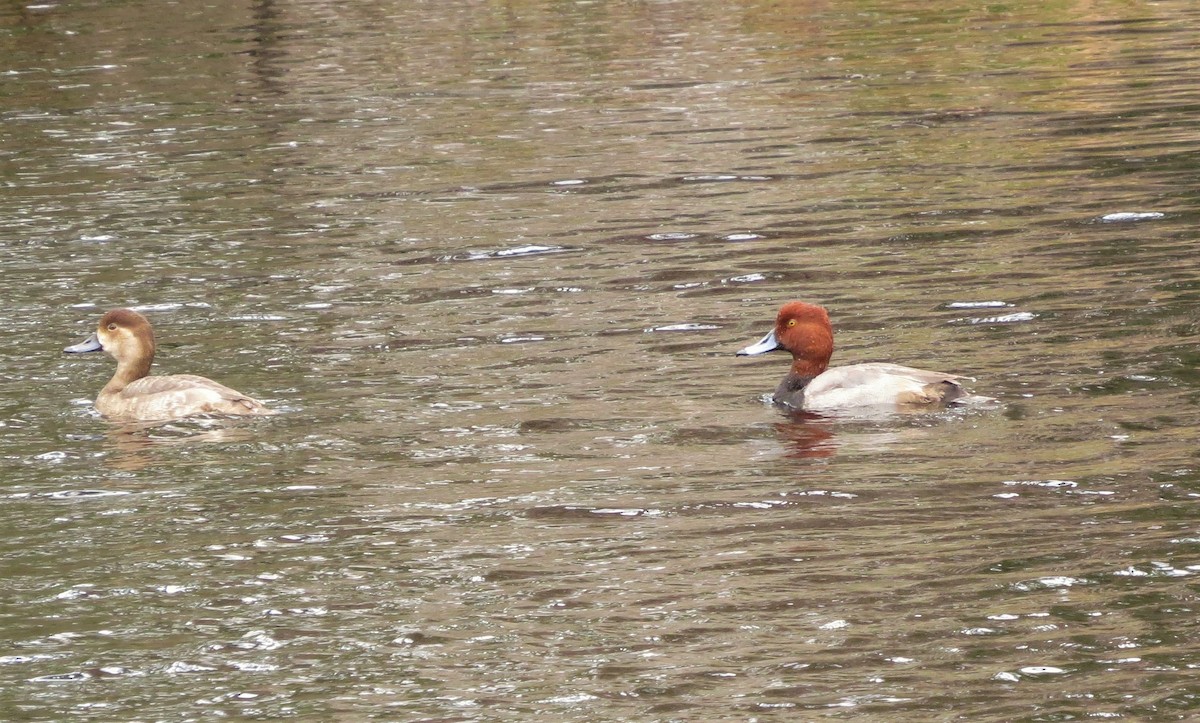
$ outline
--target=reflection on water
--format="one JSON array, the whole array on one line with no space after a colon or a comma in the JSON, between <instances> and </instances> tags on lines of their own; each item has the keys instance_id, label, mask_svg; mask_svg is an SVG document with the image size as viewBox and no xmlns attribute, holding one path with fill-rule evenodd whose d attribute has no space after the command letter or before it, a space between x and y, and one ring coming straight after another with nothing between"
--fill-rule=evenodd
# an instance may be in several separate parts
<instances>
[{"instance_id":1,"label":"reflection on water","mask_svg":"<svg viewBox=\"0 0 1200 723\"><path fill-rule=\"evenodd\" d=\"M106 461L117 469L128 471L143 470L154 462L155 449L205 444L226 444L247 443L259 440L259 434L252 428L229 426L237 423L232 420L192 418L179 422L141 422L114 424L100 440L107 450Z\"/></svg>"},{"instance_id":2,"label":"reflection on water","mask_svg":"<svg viewBox=\"0 0 1200 723\"><path fill-rule=\"evenodd\" d=\"M814 459L834 456L839 445L835 437L836 427L832 424L822 424L822 417L808 412L791 413L791 422L775 424L778 437L784 444L787 456L799 459Z\"/></svg>"},{"instance_id":3,"label":"reflection on water","mask_svg":"<svg viewBox=\"0 0 1200 723\"><path fill-rule=\"evenodd\" d=\"M1197 9L1181 0L1007 6L972 3L678 3L342 4L306 2L164 6L142 3L5 6L1 11L0 252L9 302L1 308L0 453L7 462L0 707L28 717L108 720L206 714L239 717L657 719L862 716L896 721L1195 717L1193 578L1200 570L1194 437L1200 393L1195 252ZM789 416L765 402L783 369L732 357L792 297L827 305L838 334L834 364L882 360L970 375L1000 407L878 417ZM250 423L192 421L134 429L109 425L89 410L111 367L68 363L57 352L87 331L85 309L136 305L172 325L159 366L208 375L279 401L289 413Z\"/></svg>"}]
</instances>

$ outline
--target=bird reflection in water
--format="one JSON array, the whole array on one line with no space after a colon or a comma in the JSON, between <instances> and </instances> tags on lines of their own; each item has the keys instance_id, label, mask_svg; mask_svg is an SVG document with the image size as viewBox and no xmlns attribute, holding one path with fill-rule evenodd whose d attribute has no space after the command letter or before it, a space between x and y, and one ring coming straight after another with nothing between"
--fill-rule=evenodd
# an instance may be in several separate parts
<instances>
[{"instance_id":1,"label":"bird reflection in water","mask_svg":"<svg viewBox=\"0 0 1200 723\"><path fill-rule=\"evenodd\" d=\"M176 421L134 422L115 424L105 433L114 452L107 457L108 463L115 468L124 471L140 471L155 463L156 451L193 445L220 443L225 444L251 441L258 437L252 429L232 424L224 419L189 418L186 423Z\"/></svg>"},{"instance_id":2,"label":"bird reflection in water","mask_svg":"<svg viewBox=\"0 0 1200 723\"><path fill-rule=\"evenodd\" d=\"M797 411L788 415L788 421L775 423L776 434L788 446L784 457L796 459L814 459L831 457L835 455L840 445L829 425L829 419L813 412Z\"/></svg>"}]
</instances>

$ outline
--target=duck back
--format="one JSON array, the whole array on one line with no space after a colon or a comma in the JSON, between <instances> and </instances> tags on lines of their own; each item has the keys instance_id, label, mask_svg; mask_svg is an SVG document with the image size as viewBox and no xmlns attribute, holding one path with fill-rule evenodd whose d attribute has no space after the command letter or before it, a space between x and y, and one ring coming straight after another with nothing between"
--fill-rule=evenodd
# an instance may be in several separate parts
<instances>
[{"instance_id":1,"label":"duck back","mask_svg":"<svg viewBox=\"0 0 1200 723\"><path fill-rule=\"evenodd\" d=\"M128 384L118 391L102 391L96 402L97 409L109 418L143 421L173 419L202 414L237 415L253 415L274 414L262 402L207 378L195 375L182 374L144 377Z\"/></svg>"},{"instance_id":2,"label":"duck back","mask_svg":"<svg viewBox=\"0 0 1200 723\"><path fill-rule=\"evenodd\" d=\"M863 363L829 369L818 375L799 388L785 379L776 392L775 401L799 409L812 410L833 409L862 406L925 406L951 403L965 394L958 380L962 377L888 363Z\"/></svg>"}]
</instances>

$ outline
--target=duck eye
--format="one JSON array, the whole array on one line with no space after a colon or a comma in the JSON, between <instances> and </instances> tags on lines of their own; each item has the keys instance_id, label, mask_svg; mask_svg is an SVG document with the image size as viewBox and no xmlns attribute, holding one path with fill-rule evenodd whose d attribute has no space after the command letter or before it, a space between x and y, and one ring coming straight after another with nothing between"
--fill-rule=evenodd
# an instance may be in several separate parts
<instances>
[{"instance_id":1,"label":"duck eye","mask_svg":"<svg viewBox=\"0 0 1200 723\"><path fill-rule=\"evenodd\" d=\"M113 331L117 330L117 324L113 323L111 323L107 325L108 330Z\"/></svg>"},{"instance_id":2,"label":"duck eye","mask_svg":"<svg viewBox=\"0 0 1200 723\"><path fill-rule=\"evenodd\" d=\"M790 328L794 327L797 323L796 319L789 319L786 324L787 327Z\"/></svg>"}]
</instances>

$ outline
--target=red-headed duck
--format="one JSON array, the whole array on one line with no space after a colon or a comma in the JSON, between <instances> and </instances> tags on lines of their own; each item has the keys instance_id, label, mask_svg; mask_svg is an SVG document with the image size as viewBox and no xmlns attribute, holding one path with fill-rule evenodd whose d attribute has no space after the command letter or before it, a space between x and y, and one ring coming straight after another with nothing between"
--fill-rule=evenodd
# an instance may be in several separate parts
<instances>
[{"instance_id":1,"label":"red-headed duck","mask_svg":"<svg viewBox=\"0 0 1200 723\"><path fill-rule=\"evenodd\" d=\"M801 410L821 411L857 407L890 405L900 408L943 405L970 398L959 382L964 377L887 363L863 363L827 369L833 350L833 331L827 311L820 306L793 300L779 310L774 329L759 341L738 351L737 356L753 356L777 350L790 351L793 358L791 370L778 386L772 399L775 403Z\"/></svg>"},{"instance_id":2,"label":"red-headed duck","mask_svg":"<svg viewBox=\"0 0 1200 723\"><path fill-rule=\"evenodd\" d=\"M100 413L111 419L123 421L151 421L175 419L201 414L236 415L258 415L275 413L259 401L204 377L192 375L148 376L155 353L155 339L150 323L142 314L129 309L117 309L107 312L100 320L96 332L80 343L64 348L65 353L105 351L116 359L118 365L115 374L98 395L94 406Z\"/></svg>"}]
</instances>

